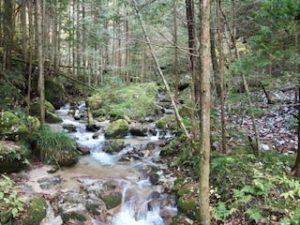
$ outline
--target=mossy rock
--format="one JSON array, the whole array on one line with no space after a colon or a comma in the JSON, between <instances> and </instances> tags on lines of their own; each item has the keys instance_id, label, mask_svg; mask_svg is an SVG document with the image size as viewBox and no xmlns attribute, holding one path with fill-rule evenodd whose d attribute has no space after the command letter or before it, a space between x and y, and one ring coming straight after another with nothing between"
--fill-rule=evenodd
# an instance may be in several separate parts
<instances>
[{"instance_id":1,"label":"mossy rock","mask_svg":"<svg viewBox=\"0 0 300 225\"><path fill-rule=\"evenodd\" d=\"M51 79L46 79L45 82L45 97L48 101L52 103L53 106L57 109L64 105L66 99L65 94L65 89L62 83L62 82Z\"/></svg>"},{"instance_id":2,"label":"mossy rock","mask_svg":"<svg viewBox=\"0 0 300 225\"><path fill-rule=\"evenodd\" d=\"M125 136L126 136L127 133L129 128L129 125L127 121L123 119L119 119L111 123L105 132L105 136L108 138L121 138Z\"/></svg>"},{"instance_id":3,"label":"mossy rock","mask_svg":"<svg viewBox=\"0 0 300 225\"><path fill-rule=\"evenodd\" d=\"M106 195L102 195L101 198L104 202L106 206L107 210L114 208L118 206L122 203L122 194L118 192L114 192Z\"/></svg>"},{"instance_id":4,"label":"mossy rock","mask_svg":"<svg viewBox=\"0 0 300 225\"><path fill-rule=\"evenodd\" d=\"M76 145L75 141L68 136L62 132L53 132L50 128L46 127L46 128L41 129L38 135L38 139L36 144L38 152L39 152L41 160L47 163L62 166L71 166L77 163L79 154L76 149Z\"/></svg>"},{"instance_id":5,"label":"mossy rock","mask_svg":"<svg viewBox=\"0 0 300 225\"><path fill-rule=\"evenodd\" d=\"M39 117L40 115L40 105L38 101L36 101L32 103L30 107L30 114L33 116ZM55 109L53 105L48 101L45 101L45 110L46 112L55 113Z\"/></svg>"},{"instance_id":6,"label":"mossy rock","mask_svg":"<svg viewBox=\"0 0 300 225\"><path fill-rule=\"evenodd\" d=\"M0 173L5 173L5 172L9 173L13 172L17 172L19 171L27 165L27 158L29 154L29 151L24 147L13 142L7 141L0 141Z\"/></svg>"},{"instance_id":7,"label":"mossy rock","mask_svg":"<svg viewBox=\"0 0 300 225\"><path fill-rule=\"evenodd\" d=\"M46 117L45 119L47 123L51 123L51 124L55 123L59 123L63 121L62 120L59 116L54 113L50 112L48 112L46 113Z\"/></svg>"},{"instance_id":8,"label":"mossy rock","mask_svg":"<svg viewBox=\"0 0 300 225\"><path fill-rule=\"evenodd\" d=\"M19 138L17 137L20 136L26 135L30 132L24 123L18 116L11 112L6 111L0 113L0 136L15 140Z\"/></svg>"},{"instance_id":9,"label":"mossy rock","mask_svg":"<svg viewBox=\"0 0 300 225\"><path fill-rule=\"evenodd\" d=\"M29 204L29 206L27 212L27 216L24 222L24 225L39 225L41 222L46 216L47 205L45 199L40 197L39 197L32 199Z\"/></svg>"},{"instance_id":10,"label":"mossy rock","mask_svg":"<svg viewBox=\"0 0 300 225\"><path fill-rule=\"evenodd\" d=\"M122 139L110 139L112 140L107 140L104 145L103 150L104 151L108 153L113 153L120 152L125 146L124 140Z\"/></svg>"},{"instance_id":11,"label":"mossy rock","mask_svg":"<svg viewBox=\"0 0 300 225\"><path fill-rule=\"evenodd\" d=\"M102 107L104 100L102 95L98 93L95 94L88 98L88 103L89 107L93 110L98 110Z\"/></svg>"},{"instance_id":12,"label":"mossy rock","mask_svg":"<svg viewBox=\"0 0 300 225\"><path fill-rule=\"evenodd\" d=\"M177 204L178 208L182 213L186 215L192 219L198 219L199 217L199 212L198 214L199 208L197 206L195 199L189 198L188 198L185 196L181 197L180 197Z\"/></svg>"},{"instance_id":13,"label":"mossy rock","mask_svg":"<svg viewBox=\"0 0 300 225\"><path fill-rule=\"evenodd\" d=\"M32 116L28 116L26 119L25 123L26 123L27 128L31 131L35 131L39 129L41 124L40 123L39 119L36 117Z\"/></svg>"},{"instance_id":14,"label":"mossy rock","mask_svg":"<svg viewBox=\"0 0 300 225\"><path fill-rule=\"evenodd\" d=\"M165 115L165 116L161 118L157 121L156 122L156 127L160 129L166 129L175 130L177 127L176 121L176 117L173 115Z\"/></svg>"}]
</instances>

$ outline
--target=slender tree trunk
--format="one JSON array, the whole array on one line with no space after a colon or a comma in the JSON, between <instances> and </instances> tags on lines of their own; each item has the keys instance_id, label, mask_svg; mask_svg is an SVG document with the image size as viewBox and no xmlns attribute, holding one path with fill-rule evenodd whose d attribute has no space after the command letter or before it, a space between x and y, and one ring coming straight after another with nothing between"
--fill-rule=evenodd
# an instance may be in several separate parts
<instances>
[{"instance_id":1,"label":"slender tree trunk","mask_svg":"<svg viewBox=\"0 0 300 225\"><path fill-rule=\"evenodd\" d=\"M130 82L129 75L129 56L130 58L129 53L130 55L129 46L130 48L129 39L129 19L127 18L125 22L126 41L126 45L125 60L125 79L126 83L129 83ZM127 12L127 16L128 18L128 14Z\"/></svg>"},{"instance_id":2,"label":"slender tree trunk","mask_svg":"<svg viewBox=\"0 0 300 225\"><path fill-rule=\"evenodd\" d=\"M298 140L298 150L295 164L293 170L295 176L299 178L300 178L300 106L297 106L298 110L298 128L297 132ZM298 89L298 103L300 103L300 86Z\"/></svg>"},{"instance_id":3,"label":"slender tree trunk","mask_svg":"<svg viewBox=\"0 0 300 225\"><path fill-rule=\"evenodd\" d=\"M140 22L141 26L142 29L151 54L154 61L159 74L163 82L169 96L171 100L172 105L175 111L175 115L180 126L183 130L185 134L189 139L190 137L190 136L184 124L180 115L175 101L172 95L172 93L168 84L161 69L160 65L156 56L154 52L154 50L151 44L151 42L146 30L143 18L142 17L137 6L136 0L132 0L133 4L134 4L134 8L137 14L139 22Z\"/></svg>"},{"instance_id":4,"label":"slender tree trunk","mask_svg":"<svg viewBox=\"0 0 300 225\"><path fill-rule=\"evenodd\" d=\"M21 37L23 56L25 61L27 61L28 56L27 53L27 29L26 31L27 25L27 20L26 16L27 2L26 0L22 0L21 5L21 12L20 16L21 18L21 33L22 39Z\"/></svg>"},{"instance_id":5,"label":"slender tree trunk","mask_svg":"<svg viewBox=\"0 0 300 225\"><path fill-rule=\"evenodd\" d=\"M39 92L40 110L40 114L41 126L43 126L45 122L45 102L44 83L44 56L43 49L44 51L42 39L43 39L43 20L44 22L43 15L44 17L43 12L44 12L43 8L44 4L44 0L40 0L42 1L35 1L36 5L36 9L37 13L36 12L37 18L36 17L37 22L38 40L37 39L38 47L38 58L39 78Z\"/></svg>"},{"instance_id":6,"label":"slender tree trunk","mask_svg":"<svg viewBox=\"0 0 300 225\"><path fill-rule=\"evenodd\" d=\"M218 34L218 46L219 64L218 62L219 67L218 72L218 76L219 84L218 84L220 91L220 100L221 118L222 148L222 153L226 153L227 149L226 136L226 129L225 108L225 79L224 81L225 73L225 64L224 53L223 44L224 24L222 19L220 9L221 11L221 0L217 0L217 14Z\"/></svg>"},{"instance_id":7,"label":"slender tree trunk","mask_svg":"<svg viewBox=\"0 0 300 225\"><path fill-rule=\"evenodd\" d=\"M209 184L210 162L210 128L211 124L210 121L211 99L211 89L210 85L211 75L210 37L210 0L201 0L200 3L200 12L201 16L200 29L200 72L198 76L200 80L200 93L198 93L200 96L200 116L199 114L200 122L200 169L199 190L200 212L200 225L210 225L210 188Z\"/></svg>"},{"instance_id":8,"label":"slender tree trunk","mask_svg":"<svg viewBox=\"0 0 300 225\"><path fill-rule=\"evenodd\" d=\"M178 96L179 86L180 78L178 60L178 47L177 49L178 43L178 37L177 20L177 5L176 0L175 0L173 4L173 15L174 33L174 43L175 47L174 52L174 61L175 67L174 65L175 83L175 100L178 101Z\"/></svg>"},{"instance_id":9,"label":"slender tree trunk","mask_svg":"<svg viewBox=\"0 0 300 225\"><path fill-rule=\"evenodd\" d=\"M197 91L195 90L198 88L196 83L196 57L194 56L196 53L196 47L195 42L196 44L195 35L195 31L194 10L194 1L192 0L186 0L186 16L188 31L188 44L190 55L190 61L192 77L193 84L191 90L191 95L192 99L195 104L194 108L197 108L196 97L195 95ZM196 114L195 111L197 110L192 109L191 114L192 127L192 131L194 138L199 137L199 130L197 126L196 118Z\"/></svg>"},{"instance_id":10,"label":"slender tree trunk","mask_svg":"<svg viewBox=\"0 0 300 225\"><path fill-rule=\"evenodd\" d=\"M28 34L29 32L29 37L28 44L29 42L28 57L29 62L28 77L28 81L27 100L27 112L29 113L31 102L31 89L32 71L32 67L33 49L33 36L34 38L33 31L34 31L33 24L33 5L31 1L29 1L28 4L28 15L29 29Z\"/></svg>"},{"instance_id":11,"label":"slender tree trunk","mask_svg":"<svg viewBox=\"0 0 300 225\"><path fill-rule=\"evenodd\" d=\"M4 67L5 69L9 69L11 66L12 58L13 38L14 29L13 22L13 0L5 0L4 7L5 5L4 20L4 45L5 43L4 50Z\"/></svg>"}]
</instances>

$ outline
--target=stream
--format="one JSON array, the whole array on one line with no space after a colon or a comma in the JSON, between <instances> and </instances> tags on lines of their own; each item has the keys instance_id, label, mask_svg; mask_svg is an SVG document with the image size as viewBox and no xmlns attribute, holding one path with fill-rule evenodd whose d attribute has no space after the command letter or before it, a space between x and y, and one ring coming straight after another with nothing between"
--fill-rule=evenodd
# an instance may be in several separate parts
<instances>
[{"instance_id":1,"label":"stream","mask_svg":"<svg viewBox=\"0 0 300 225\"><path fill-rule=\"evenodd\" d=\"M41 194L49 199L47 216L42 223L44 225L56 225L63 224L65 218L64 214L59 215L56 211L62 211L73 216L84 215L87 222L82 224L107 225L166 225L170 224L172 219L177 213L175 197L170 193L175 179L174 175L168 170L167 166L162 164L159 157L160 149L160 143L170 136L169 134L162 135L159 130L155 130L154 135L149 132L147 136L143 137L139 137L128 134L125 138L125 147L118 153L110 154L103 151L103 147L105 143L104 131L111 122L105 121L99 124L100 130L95 133L86 131L86 119L75 120L70 113L70 105L68 104L56 112L64 121L60 124L51 125L52 130L53 129L67 132L69 136L73 138L82 149L87 149L90 153L80 157L79 161L75 166L68 168L63 168L53 173L49 173L51 167L47 165L36 165L30 170L22 173L26 178L26 182L21 188L23 192L32 193L33 195ZM101 208L98 197L99 193L103 195L107 195L107 193L120 193L121 197L121 204L110 209ZM86 210L86 206L90 202L97 206L97 212L93 214ZM67 124L75 128L73 132L69 132L62 127ZM86 111L84 102L76 108L83 113ZM145 147L150 143L154 147L150 151ZM153 123L147 123L146 126L155 127Z\"/></svg>"}]
</instances>

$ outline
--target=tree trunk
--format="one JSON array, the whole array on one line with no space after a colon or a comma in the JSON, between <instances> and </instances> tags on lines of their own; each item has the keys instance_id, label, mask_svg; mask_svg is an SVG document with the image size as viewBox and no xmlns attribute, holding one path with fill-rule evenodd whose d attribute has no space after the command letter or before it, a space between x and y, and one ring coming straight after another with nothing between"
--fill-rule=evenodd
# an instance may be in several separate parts
<instances>
[{"instance_id":1,"label":"tree trunk","mask_svg":"<svg viewBox=\"0 0 300 225\"><path fill-rule=\"evenodd\" d=\"M218 69L218 79L219 83L218 84L220 92L220 102L221 118L222 148L222 153L226 153L227 149L226 136L226 129L225 108L225 83L224 79L225 75L225 61L224 56L223 41L224 27L224 23L221 16L221 0L217 0L217 14L218 34L218 54L219 58Z\"/></svg>"},{"instance_id":2,"label":"tree trunk","mask_svg":"<svg viewBox=\"0 0 300 225\"><path fill-rule=\"evenodd\" d=\"M297 129L298 137L298 149L296 161L293 169L294 175L299 178L300 178L300 106L297 106L298 110L298 131ZM299 86L298 93L298 103L300 103L300 88Z\"/></svg>"},{"instance_id":3,"label":"tree trunk","mask_svg":"<svg viewBox=\"0 0 300 225\"><path fill-rule=\"evenodd\" d=\"M45 102L44 83L44 64L43 41L42 43L43 35L43 16L44 9L43 11L44 0L40 0L42 1L35 1L36 5L37 27L38 34L37 38L38 38L37 42L38 46L38 59L39 79L38 85L39 87L39 92L40 110L40 114L41 126L43 126L45 122Z\"/></svg>"},{"instance_id":4,"label":"tree trunk","mask_svg":"<svg viewBox=\"0 0 300 225\"><path fill-rule=\"evenodd\" d=\"M12 57L13 39L13 15L13 0L5 0L5 4L4 21L4 67L5 69L9 69L11 66Z\"/></svg>"},{"instance_id":5,"label":"tree trunk","mask_svg":"<svg viewBox=\"0 0 300 225\"><path fill-rule=\"evenodd\" d=\"M177 20L177 5L176 0L175 0L173 6L173 15L174 33L174 43L175 47L174 52L174 61L175 67L174 65L175 83L175 100L178 101L178 97L179 85L180 77L178 65L178 37Z\"/></svg>"},{"instance_id":6,"label":"tree trunk","mask_svg":"<svg viewBox=\"0 0 300 225\"><path fill-rule=\"evenodd\" d=\"M200 160L199 198L200 204L200 225L210 225L210 188L209 184L210 162L210 128L211 124L210 121L211 99L211 89L210 85L211 75L211 67L210 44L210 0L201 0L200 3L200 12L201 16L200 29L200 72L198 75L200 82L200 101L200 146L199 144Z\"/></svg>"},{"instance_id":7,"label":"tree trunk","mask_svg":"<svg viewBox=\"0 0 300 225\"><path fill-rule=\"evenodd\" d=\"M21 5L21 11L20 15L21 21L21 33L22 39L21 37L22 46L22 50L24 59L26 62L28 57L27 52L27 29L26 31L27 25L27 20L26 16L27 2L26 0L22 0Z\"/></svg>"},{"instance_id":8,"label":"tree trunk","mask_svg":"<svg viewBox=\"0 0 300 225\"><path fill-rule=\"evenodd\" d=\"M33 33L34 29L33 26L33 5L31 1L29 1L28 4L28 11L29 33L29 41L28 39L29 46L28 53L29 67L28 72L28 76L27 99L27 112L29 113L31 102L31 87L32 71L32 67L33 49L33 37L34 37Z\"/></svg>"}]
</instances>

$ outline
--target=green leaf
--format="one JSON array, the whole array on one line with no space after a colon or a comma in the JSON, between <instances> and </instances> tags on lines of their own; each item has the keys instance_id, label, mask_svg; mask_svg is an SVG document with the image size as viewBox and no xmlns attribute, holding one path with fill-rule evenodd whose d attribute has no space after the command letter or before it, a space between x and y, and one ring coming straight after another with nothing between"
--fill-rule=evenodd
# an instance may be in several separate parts
<instances>
[{"instance_id":1,"label":"green leaf","mask_svg":"<svg viewBox=\"0 0 300 225\"><path fill-rule=\"evenodd\" d=\"M259 209L255 208L251 208L247 210L246 213L249 217L251 219L255 221L256 223L259 222L262 217L262 211Z\"/></svg>"}]
</instances>

